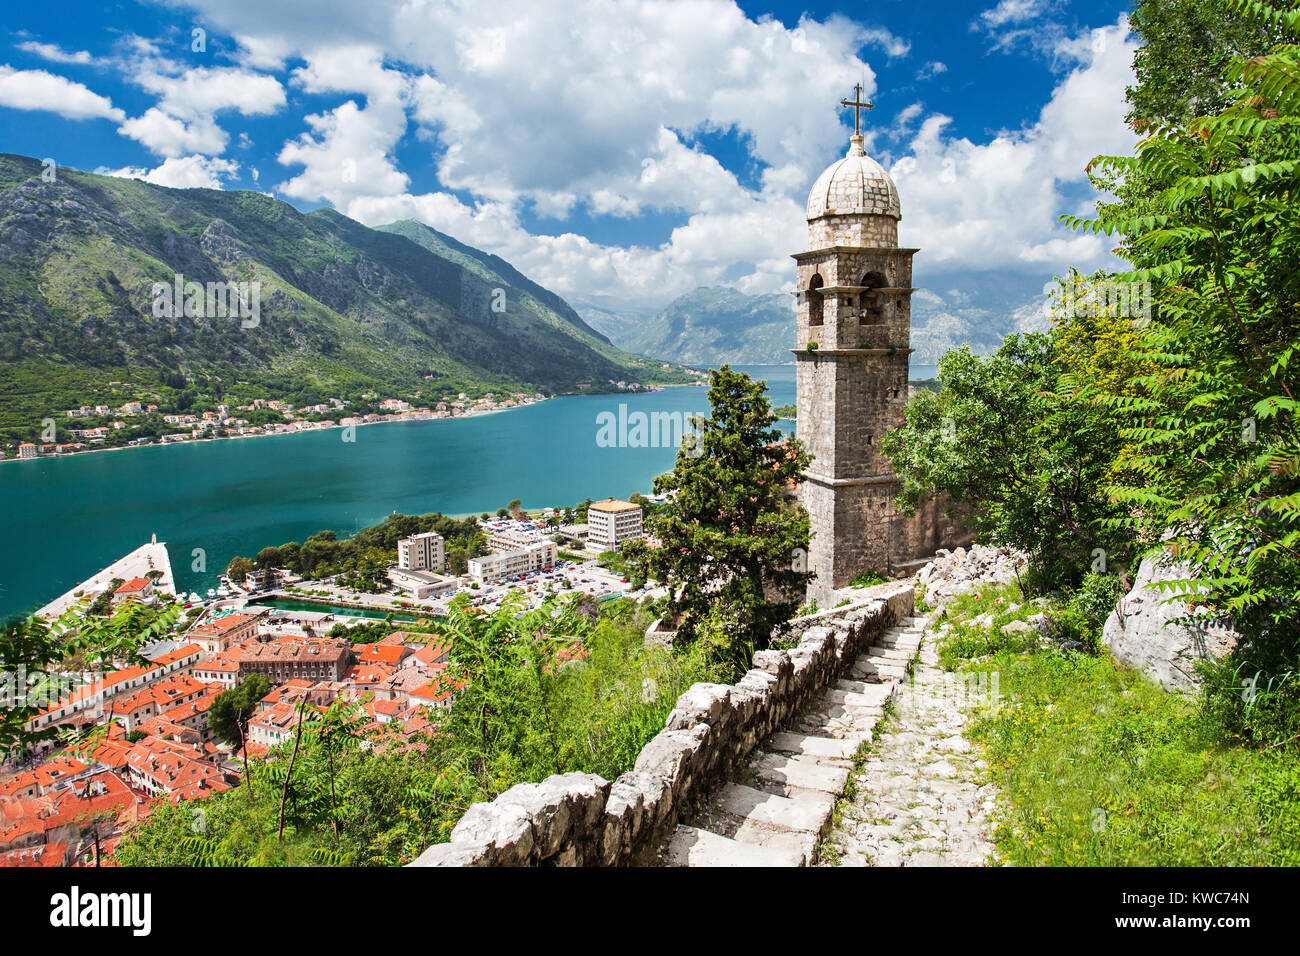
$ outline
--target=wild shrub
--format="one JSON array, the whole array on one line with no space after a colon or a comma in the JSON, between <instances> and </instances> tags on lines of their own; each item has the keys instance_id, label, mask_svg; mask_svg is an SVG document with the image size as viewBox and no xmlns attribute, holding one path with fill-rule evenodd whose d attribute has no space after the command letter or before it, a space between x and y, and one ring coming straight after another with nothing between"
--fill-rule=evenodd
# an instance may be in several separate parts
<instances>
[{"instance_id":1,"label":"wild shrub","mask_svg":"<svg viewBox=\"0 0 1300 956\"><path fill-rule=\"evenodd\" d=\"M1065 600L1046 613L1048 636L1062 645L1074 644L1080 650L1095 654L1100 645L1101 635L1105 622L1124 592L1118 574L1088 573L1079 587L1067 593Z\"/></svg>"}]
</instances>

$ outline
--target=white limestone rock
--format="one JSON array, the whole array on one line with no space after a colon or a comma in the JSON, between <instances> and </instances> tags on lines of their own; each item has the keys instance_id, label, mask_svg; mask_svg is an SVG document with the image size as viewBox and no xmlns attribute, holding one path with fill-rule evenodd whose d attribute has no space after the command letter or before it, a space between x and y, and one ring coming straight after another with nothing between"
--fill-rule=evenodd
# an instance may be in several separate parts
<instances>
[{"instance_id":1,"label":"white limestone rock","mask_svg":"<svg viewBox=\"0 0 1300 956\"><path fill-rule=\"evenodd\" d=\"M1173 595L1148 586L1157 582L1189 578L1192 574L1187 567L1147 557L1141 561L1132 590L1121 599L1105 623L1102 640L1116 660L1151 676L1166 688L1194 692L1199 686L1199 679L1195 672L1195 662L1212 657L1222 657L1234 649L1239 636L1228 628L1210 626L1195 628L1169 622L1189 612L1189 606L1182 600L1165 603Z\"/></svg>"},{"instance_id":2,"label":"white limestone rock","mask_svg":"<svg viewBox=\"0 0 1300 956\"><path fill-rule=\"evenodd\" d=\"M932 560L918 572L916 581L926 587L926 601L933 606L940 609L956 595L992 584L1011 583L1017 579L1017 571L1024 567L1024 556L1010 549L974 544L969 549L958 548L951 552L941 549Z\"/></svg>"}]
</instances>

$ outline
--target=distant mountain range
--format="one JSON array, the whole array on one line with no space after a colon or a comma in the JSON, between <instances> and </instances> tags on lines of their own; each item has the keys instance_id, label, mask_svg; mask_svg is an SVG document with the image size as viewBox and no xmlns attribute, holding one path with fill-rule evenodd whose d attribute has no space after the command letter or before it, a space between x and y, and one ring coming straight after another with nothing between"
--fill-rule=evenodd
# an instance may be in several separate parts
<instances>
[{"instance_id":1,"label":"distant mountain range","mask_svg":"<svg viewBox=\"0 0 1300 956\"><path fill-rule=\"evenodd\" d=\"M918 291L913 293L911 344L914 351L912 364L935 365L946 351L967 344L978 354L988 354L997 349L1007 334L1044 330L1047 326L1043 308L1042 286L1048 275L1025 275L988 272L952 273L931 276L919 268L914 281Z\"/></svg>"},{"instance_id":2,"label":"distant mountain range","mask_svg":"<svg viewBox=\"0 0 1300 956\"><path fill-rule=\"evenodd\" d=\"M700 287L679 297L660 313L639 322L624 318L612 321L602 315L588 313L590 323L628 351L691 365L732 364L782 364L793 360L790 353L795 343L795 319L792 296L785 294L749 295L728 287Z\"/></svg>"},{"instance_id":3,"label":"distant mountain range","mask_svg":"<svg viewBox=\"0 0 1300 956\"><path fill-rule=\"evenodd\" d=\"M48 182L37 159L0 153L0 429L26 427L67 407L156 397L162 406L185 391L191 404L272 396L302 404L363 393L426 399L483 389L557 392L606 389L608 382L679 382L691 380L686 371L622 351L586 323L563 299L519 273L506 262L412 221L371 229L326 208L303 214L290 205L255 192L168 188L61 167ZM196 283L260 283L256 323L207 311L187 316L181 308L157 317L156 284L172 285L177 275Z\"/></svg>"},{"instance_id":4,"label":"distant mountain range","mask_svg":"<svg viewBox=\"0 0 1300 956\"><path fill-rule=\"evenodd\" d=\"M590 308L582 311L587 323L625 350L690 365L735 364L785 364L791 362L795 338L794 298L787 293L750 295L728 287L700 287L677 298L658 314L619 313ZM1007 334L1041 327L1040 296L1035 295L1037 279L975 273L938 276L932 286L919 286L912 299L912 363L933 366L946 351L967 344L982 355L995 350Z\"/></svg>"}]
</instances>

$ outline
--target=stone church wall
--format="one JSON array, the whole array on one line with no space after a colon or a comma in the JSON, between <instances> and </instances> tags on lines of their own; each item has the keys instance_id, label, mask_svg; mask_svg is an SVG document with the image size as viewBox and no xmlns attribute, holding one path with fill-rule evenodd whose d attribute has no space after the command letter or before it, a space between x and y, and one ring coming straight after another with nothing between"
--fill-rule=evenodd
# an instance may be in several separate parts
<instances>
[{"instance_id":1,"label":"stone church wall","mask_svg":"<svg viewBox=\"0 0 1300 956\"><path fill-rule=\"evenodd\" d=\"M921 498L914 515L897 514L894 521L891 549L891 568L910 571L929 560L940 550L968 546L974 539L973 533L959 515L949 518L945 513L949 503L946 495L932 495Z\"/></svg>"},{"instance_id":2,"label":"stone church wall","mask_svg":"<svg viewBox=\"0 0 1300 956\"><path fill-rule=\"evenodd\" d=\"M815 249L833 246L849 246L870 247L874 246L897 247L897 220L887 216L866 216L854 217L829 215L809 223L809 238L810 248Z\"/></svg>"}]
</instances>

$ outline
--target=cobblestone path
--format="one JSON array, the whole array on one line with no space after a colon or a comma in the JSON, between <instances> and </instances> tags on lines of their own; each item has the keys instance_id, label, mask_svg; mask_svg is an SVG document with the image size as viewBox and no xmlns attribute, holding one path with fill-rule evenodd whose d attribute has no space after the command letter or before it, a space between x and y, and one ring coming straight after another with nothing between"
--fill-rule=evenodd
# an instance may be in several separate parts
<instances>
[{"instance_id":1,"label":"cobblestone path","mask_svg":"<svg viewBox=\"0 0 1300 956\"><path fill-rule=\"evenodd\" d=\"M855 796L841 805L838 821L826 838L819 864L847 866L975 866L997 863L989 830L995 792L992 785L978 782L984 764L962 732L972 711L988 700L985 688L973 687L960 676L946 672L938 666L933 633L926 633L911 677L898 689L893 712L879 727L868 757L855 779Z\"/></svg>"}]
</instances>

